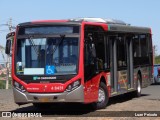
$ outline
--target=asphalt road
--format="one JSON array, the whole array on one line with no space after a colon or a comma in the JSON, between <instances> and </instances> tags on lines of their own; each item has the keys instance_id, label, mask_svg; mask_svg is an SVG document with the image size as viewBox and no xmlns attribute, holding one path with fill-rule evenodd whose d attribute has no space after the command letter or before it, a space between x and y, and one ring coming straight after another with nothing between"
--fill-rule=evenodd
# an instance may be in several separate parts
<instances>
[{"instance_id":1,"label":"asphalt road","mask_svg":"<svg viewBox=\"0 0 160 120\"><path fill-rule=\"evenodd\" d=\"M48 105L44 108L42 109L38 109L33 106L31 105L33 104L28 104L20 106L16 105L14 102L13 97L13 93L11 89L9 90L0 90L0 111L8 111L24 113L28 112L30 113L34 112L35 113L42 113L42 115L49 117L71 117L90 117L98 117L102 116L106 117L107 116L112 117L116 116L117 117L124 117L128 115L129 116L135 115L134 114L134 112L137 111L155 111L158 115L160 118L160 85L152 85L150 86L142 89L142 96L138 98L133 98L135 97L130 96L130 94L123 95L111 98L109 102L107 107L105 109L94 111L90 105L78 104L56 104Z\"/></svg>"},{"instance_id":2,"label":"asphalt road","mask_svg":"<svg viewBox=\"0 0 160 120\"><path fill-rule=\"evenodd\" d=\"M142 91L142 98L150 100L159 100L160 102L160 84L152 84L152 85L146 88L143 88Z\"/></svg>"}]
</instances>

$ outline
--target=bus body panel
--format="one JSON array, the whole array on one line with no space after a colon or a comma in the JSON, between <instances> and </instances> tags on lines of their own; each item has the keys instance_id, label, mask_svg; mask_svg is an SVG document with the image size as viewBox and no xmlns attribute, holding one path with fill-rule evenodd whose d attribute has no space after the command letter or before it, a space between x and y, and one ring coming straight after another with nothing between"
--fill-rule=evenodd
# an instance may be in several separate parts
<instances>
[{"instance_id":1,"label":"bus body panel","mask_svg":"<svg viewBox=\"0 0 160 120\"><path fill-rule=\"evenodd\" d=\"M24 82L16 76L15 71L15 59L16 61L15 49L17 41L16 40L18 33L16 33L14 40L13 46L12 63L12 72L13 86L15 81L22 85L25 88L26 92L22 92L13 87L14 99L17 104L23 103L48 102L75 102L88 103L97 102L98 100L98 93L100 82L104 82L108 91L108 96L110 97L121 94L126 93L133 90L134 92L136 89L136 84L138 76L138 74L140 74L142 78L142 87L144 87L148 86L151 82L151 76L152 78L151 72L153 68L152 66L147 67L149 66L143 67L144 66L134 67L133 69L134 73L133 74L134 78L133 79L133 88L129 85L128 81L129 83L127 68L124 70L117 70L117 91L113 91L113 87L111 84L112 77L111 75L111 71L105 71L99 72L96 74L90 79L86 81L85 82L84 73L84 43L85 25L98 26L102 27L106 35L107 31L111 32L115 32L116 34L119 32L123 33L128 32L124 30L127 28L131 31L133 30L132 34L134 34L134 28L133 26L130 30L129 26L118 26L117 32L114 27L117 25L113 25L109 26L109 25L105 23L83 22L81 23L77 23L80 24L80 38L79 57L78 72L76 76L64 83L30 83L28 84ZM67 92L66 89L68 86L78 79L80 79L81 83L81 85L77 88L70 92ZM48 22L54 24L54 22L57 24L61 23L66 25L69 21L56 21L52 20L50 21L33 21L32 24L36 24ZM138 31L143 31L148 33L148 27L145 31L145 28L136 28L140 30ZM19 28L17 27L16 32ZM122 32L120 29L123 28Z\"/></svg>"},{"instance_id":2,"label":"bus body panel","mask_svg":"<svg viewBox=\"0 0 160 120\"><path fill-rule=\"evenodd\" d=\"M102 72L98 74L94 76L94 77L89 80L88 79L86 83L85 81L85 89L84 90L86 103L90 103L98 101L98 93L100 81L101 83L102 81L101 81L103 77L105 81L103 81L104 82L105 82L107 88L109 86L107 86L108 84L107 77L107 73L103 72ZM109 92L109 88L106 89L108 89Z\"/></svg>"}]
</instances>

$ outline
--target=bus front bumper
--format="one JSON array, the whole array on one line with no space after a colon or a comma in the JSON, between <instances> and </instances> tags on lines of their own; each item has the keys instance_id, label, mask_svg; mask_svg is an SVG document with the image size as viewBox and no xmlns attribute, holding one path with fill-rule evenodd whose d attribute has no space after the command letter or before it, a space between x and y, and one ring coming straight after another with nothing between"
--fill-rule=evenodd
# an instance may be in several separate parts
<instances>
[{"instance_id":1,"label":"bus front bumper","mask_svg":"<svg viewBox=\"0 0 160 120\"><path fill-rule=\"evenodd\" d=\"M14 97L15 103L19 104L32 103L38 103L53 102L53 103L60 102L80 102L80 103L84 102L84 92L82 84L81 86L80 86L74 90L70 92L56 93L34 93L22 92L18 90L15 88L13 88Z\"/></svg>"}]
</instances>

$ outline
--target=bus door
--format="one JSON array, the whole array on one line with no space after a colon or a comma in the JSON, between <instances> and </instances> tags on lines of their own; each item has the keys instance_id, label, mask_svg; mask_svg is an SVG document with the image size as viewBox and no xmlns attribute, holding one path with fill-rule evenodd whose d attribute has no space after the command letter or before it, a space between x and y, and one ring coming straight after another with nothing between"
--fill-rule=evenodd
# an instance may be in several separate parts
<instances>
[{"instance_id":1,"label":"bus door","mask_svg":"<svg viewBox=\"0 0 160 120\"><path fill-rule=\"evenodd\" d=\"M133 82L133 72L134 74L133 67L133 55L132 38L130 35L129 37L121 34L122 35L118 34L120 35L116 35L108 36L109 43L110 49L110 63L111 81L111 89L112 95L116 94L117 92L121 92L121 93L125 92L129 89L133 88L134 83Z\"/></svg>"},{"instance_id":2,"label":"bus door","mask_svg":"<svg viewBox=\"0 0 160 120\"><path fill-rule=\"evenodd\" d=\"M93 88L93 82L92 82L94 77L96 73L95 60L94 61L95 55L95 49L94 45L95 46L92 40L93 40L93 38L92 33L86 33L86 34L84 42L84 76L85 82L86 94L85 92L86 100L87 98L89 102L91 102L95 96L94 97L92 86Z\"/></svg>"},{"instance_id":3,"label":"bus door","mask_svg":"<svg viewBox=\"0 0 160 120\"><path fill-rule=\"evenodd\" d=\"M117 40L116 39L117 37L113 35L114 36L108 36L109 43L110 49L110 65L111 79L111 92L112 94L117 93L117 86L118 82L117 73L118 75L117 70Z\"/></svg>"},{"instance_id":4,"label":"bus door","mask_svg":"<svg viewBox=\"0 0 160 120\"><path fill-rule=\"evenodd\" d=\"M118 76L118 92L121 93L125 93L127 90L128 86L127 82L128 84L128 80L127 77L128 75L127 66L128 68L127 63L127 43L126 39L125 34L119 33L116 42L117 40L117 60Z\"/></svg>"}]
</instances>

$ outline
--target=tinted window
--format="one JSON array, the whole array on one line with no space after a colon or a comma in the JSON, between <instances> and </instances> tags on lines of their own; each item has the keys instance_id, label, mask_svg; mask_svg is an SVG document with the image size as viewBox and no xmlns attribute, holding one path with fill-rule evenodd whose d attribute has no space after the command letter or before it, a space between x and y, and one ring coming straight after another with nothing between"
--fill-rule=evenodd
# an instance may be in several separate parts
<instances>
[{"instance_id":1,"label":"tinted window","mask_svg":"<svg viewBox=\"0 0 160 120\"><path fill-rule=\"evenodd\" d=\"M151 49L150 51L150 47L151 41L149 35L145 35L143 34L141 35L135 35L133 38L133 51L134 61L134 65L142 65L151 64L151 62L152 62L150 57L152 56L149 56Z\"/></svg>"},{"instance_id":2,"label":"tinted window","mask_svg":"<svg viewBox=\"0 0 160 120\"><path fill-rule=\"evenodd\" d=\"M117 42L117 55L118 63L118 67L126 67L127 65L127 52L125 40L123 36L120 36L116 39L118 39Z\"/></svg>"}]
</instances>

